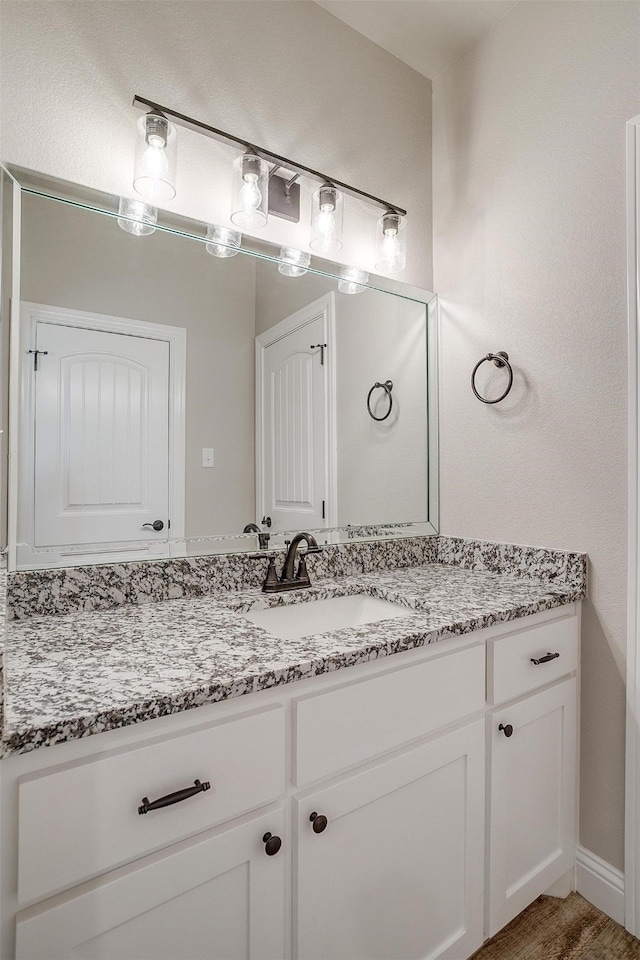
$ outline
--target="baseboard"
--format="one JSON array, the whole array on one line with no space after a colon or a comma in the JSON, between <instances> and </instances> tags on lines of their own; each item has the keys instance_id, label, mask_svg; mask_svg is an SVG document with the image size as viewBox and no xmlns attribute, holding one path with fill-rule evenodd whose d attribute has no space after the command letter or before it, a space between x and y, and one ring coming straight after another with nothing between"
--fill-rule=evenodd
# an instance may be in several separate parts
<instances>
[{"instance_id":1,"label":"baseboard","mask_svg":"<svg viewBox=\"0 0 640 960\"><path fill-rule=\"evenodd\" d=\"M576 889L583 897L618 923L624 925L625 904L624 899L624 874L582 846L578 846L576 856Z\"/></svg>"}]
</instances>

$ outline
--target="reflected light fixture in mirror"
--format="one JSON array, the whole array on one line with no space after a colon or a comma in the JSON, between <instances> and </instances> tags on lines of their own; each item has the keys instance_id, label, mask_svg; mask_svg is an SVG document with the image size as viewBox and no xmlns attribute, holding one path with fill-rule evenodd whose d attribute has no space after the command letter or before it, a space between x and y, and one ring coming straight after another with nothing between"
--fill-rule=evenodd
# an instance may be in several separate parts
<instances>
[{"instance_id":1,"label":"reflected light fixture in mirror","mask_svg":"<svg viewBox=\"0 0 640 960\"><path fill-rule=\"evenodd\" d=\"M134 236L146 236L154 233L157 220L157 208L138 200L121 197L119 203L119 214L117 222L121 229Z\"/></svg>"},{"instance_id":2,"label":"reflected light fixture in mirror","mask_svg":"<svg viewBox=\"0 0 640 960\"><path fill-rule=\"evenodd\" d=\"M367 288L363 285L368 283L369 279L369 273L359 268L346 266L341 269L341 278L338 282L338 288L341 293L351 295L355 295L363 292Z\"/></svg>"},{"instance_id":3,"label":"reflected light fixture in mirror","mask_svg":"<svg viewBox=\"0 0 640 960\"><path fill-rule=\"evenodd\" d=\"M305 275L311 259L310 254L290 247L281 247L279 256L280 262L278 266L278 270L283 276L295 278Z\"/></svg>"},{"instance_id":4,"label":"reflected light fixture in mirror","mask_svg":"<svg viewBox=\"0 0 640 960\"><path fill-rule=\"evenodd\" d=\"M229 258L234 256L238 253L242 238L242 233L223 226L215 225L207 225L207 238L210 242L206 243L206 252L219 258Z\"/></svg>"},{"instance_id":5,"label":"reflected light fixture in mirror","mask_svg":"<svg viewBox=\"0 0 640 960\"><path fill-rule=\"evenodd\" d=\"M233 166L232 207L231 221L245 230L250 232L265 226L268 218L268 199L269 173L268 164L250 151L235 159Z\"/></svg>"},{"instance_id":6,"label":"reflected light fixture in mirror","mask_svg":"<svg viewBox=\"0 0 640 960\"><path fill-rule=\"evenodd\" d=\"M154 202L172 200L176 194L177 133L175 128L165 117L158 113L150 112L141 117L138 121L133 186L137 193Z\"/></svg>"},{"instance_id":7,"label":"reflected light fixture in mirror","mask_svg":"<svg viewBox=\"0 0 640 960\"><path fill-rule=\"evenodd\" d=\"M406 265L406 245L405 234L406 224L405 219L390 209L378 222L378 230L376 256L376 270L392 275L402 272Z\"/></svg>"},{"instance_id":8,"label":"reflected light fixture in mirror","mask_svg":"<svg viewBox=\"0 0 640 960\"><path fill-rule=\"evenodd\" d=\"M312 196L312 218L310 248L324 255L334 254L342 248L343 222L343 195L331 183L324 183Z\"/></svg>"}]
</instances>

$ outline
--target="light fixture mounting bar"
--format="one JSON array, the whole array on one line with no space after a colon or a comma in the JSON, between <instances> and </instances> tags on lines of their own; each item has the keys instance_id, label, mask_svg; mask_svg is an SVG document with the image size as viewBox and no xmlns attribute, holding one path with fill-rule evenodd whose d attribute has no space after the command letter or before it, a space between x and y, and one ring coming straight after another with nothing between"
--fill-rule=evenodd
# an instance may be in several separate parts
<instances>
[{"instance_id":1,"label":"light fixture mounting bar","mask_svg":"<svg viewBox=\"0 0 640 960\"><path fill-rule=\"evenodd\" d=\"M205 135L222 143L244 149L250 148L264 160L295 172L299 175L309 177L321 183L330 183L344 192L376 204L386 210L405 216L407 211L397 205L365 192L290 159L275 154L270 151L173 110L135 94L133 101L134 106L140 109L157 111L177 125Z\"/></svg>"}]
</instances>

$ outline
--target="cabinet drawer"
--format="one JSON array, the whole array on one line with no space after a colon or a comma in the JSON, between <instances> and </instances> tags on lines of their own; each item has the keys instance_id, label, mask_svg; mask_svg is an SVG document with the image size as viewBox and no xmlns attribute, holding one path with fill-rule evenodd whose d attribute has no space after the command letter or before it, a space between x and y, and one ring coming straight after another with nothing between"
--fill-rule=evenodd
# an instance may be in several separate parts
<instances>
[{"instance_id":1,"label":"cabinet drawer","mask_svg":"<svg viewBox=\"0 0 640 960\"><path fill-rule=\"evenodd\" d=\"M418 664L335 689L329 692L295 700L296 736L296 760L295 781L298 786L309 783L399 747L463 717L483 709L485 701L485 645L476 643L464 649L432 657Z\"/></svg>"},{"instance_id":2,"label":"cabinet drawer","mask_svg":"<svg viewBox=\"0 0 640 960\"><path fill-rule=\"evenodd\" d=\"M60 767L19 781L19 901L23 903L39 899L260 806L283 794L285 783L285 709L280 705L219 724L198 728L164 741L156 741L119 753ZM210 789L173 805L140 815L138 809L145 797L153 800L193 785L196 779L210 782Z\"/></svg>"},{"instance_id":3,"label":"cabinet drawer","mask_svg":"<svg viewBox=\"0 0 640 960\"><path fill-rule=\"evenodd\" d=\"M490 641L487 645L487 694L490 703L497 704L517 697L573 672L577 667L578 618L574 615L549 622ZM552 659L538 663L533 663L549 654L560 654Z\"/></svg>"}]
</instances>

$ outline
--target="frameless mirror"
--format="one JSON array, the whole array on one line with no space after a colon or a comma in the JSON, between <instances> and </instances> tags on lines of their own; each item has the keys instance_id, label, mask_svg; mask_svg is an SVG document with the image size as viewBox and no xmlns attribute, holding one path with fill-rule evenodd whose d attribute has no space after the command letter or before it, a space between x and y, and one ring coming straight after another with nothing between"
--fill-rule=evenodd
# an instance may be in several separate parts
<instances>
[{"instance_id":1,"label":"frameless mirror","mask_svg":"<svg viewBox=\"0 0 640 960\"><path fill-rule=\"evenodd\" d=\"M118 216L118 199L18 172L13 194L13 254L19 257L19 291L12 294L11 459L8 529L10 565L19 569L240 550L269 549L281 544L289 531L314 531L320 543L435 531L435 322L433 294L372 278L370 285L339 284L339 267L314 258L307 273L278 261L279 249L244 239L240 249L207 241L207 225L168 216L156 227ZM9 305L2 296L4 330Z\"/></svg>"}]
</instances>

